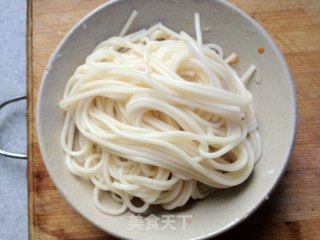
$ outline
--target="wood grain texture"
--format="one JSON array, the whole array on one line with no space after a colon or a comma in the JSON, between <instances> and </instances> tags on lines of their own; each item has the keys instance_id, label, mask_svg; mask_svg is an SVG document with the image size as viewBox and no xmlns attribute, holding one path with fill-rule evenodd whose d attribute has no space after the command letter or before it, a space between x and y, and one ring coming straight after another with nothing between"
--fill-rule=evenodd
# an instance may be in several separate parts
<instances>
[{"instance_id":1,"label":"wood grain texture","mask_svg":"<svg viewBox=\"0 0 320 240\"><path fill-rule=\"evenodd\" d=\"M266 203L246 221L234 229L222 235L217 239L284 239L320 239L320 71L320 0L283 0L275 1L253 0L232 0L233 3L248 13L265 27L278 44L285 55L293 74L297 90L299 109L299 123L295 147L287 170L279 185ZM37 101L37 96L42 74L52 52L63 36L80 18L105 1L101 0L29 0L28 7L28 149L29 163L28 167L29 187L29 233L30 239L115 239L89 223L76 213L63 199L54 186L47 173L40 155L35 126L35 109Z\"/></svg>"}]
</instances>

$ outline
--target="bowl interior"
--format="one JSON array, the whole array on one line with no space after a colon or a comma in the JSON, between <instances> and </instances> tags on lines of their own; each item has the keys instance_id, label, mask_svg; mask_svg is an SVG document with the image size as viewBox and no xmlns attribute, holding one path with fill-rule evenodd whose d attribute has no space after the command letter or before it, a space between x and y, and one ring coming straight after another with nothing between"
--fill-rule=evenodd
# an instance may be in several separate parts
<instances>
[{"instance_id":1,"label":"bowl interior","mask_svg":"<svg viewBox=\"0 0 320 240\"><path fill-rule=\"evenodd\" d=\"M41 152L50 176L62 194L77 211L94 224L106 231L123 238L142 239L182 239L198 238L216 235L228 229L248 216L266 198L281 176L286 166L294 138L296 121L296 108L294 87L286 64L281 54L268 34L255 22L245 14L229 4L222 1L197 0L132 0L130 1L116 1L101 6L78 23L64 39L53 54L46 70L42 84L38 103L37 118L38 134ZM132 25L130 32L151 26L156 23L161 22L176 31L183 30L194 36L194 13L199 11L202 25L204 42L210 42L219 44L227 55L233 51L238 53L241 59L237 67L241 74L251 63L256 65L258 69L249 85L254 97L254 104L257 114L258 122L263 144L263 154L252 175L245 183L240 186L225 190L218 191L205 199L188 203L187 207L170 212L158 209L153 212L160 220L164 220L165 215L173 215L175 229L167 228L163 230L147 230L129 229L131 212L127 212L120 216L111 216L101 213L93 204L91 184L83 181L74 176L67 170L64 159L64 153L60 145L60 135L65 114L59 109L58 104L62 97L65 86L67 80L90 53L97 44L106 39L119 33L130 14L135 8L139 14ZM259 54L257 49L261 47L265 48L265 54ZM192 222L185 222L184 228L184 221L192 217ZM159 222L159 227L164 225Z\"/></svg>"}]
</instances>

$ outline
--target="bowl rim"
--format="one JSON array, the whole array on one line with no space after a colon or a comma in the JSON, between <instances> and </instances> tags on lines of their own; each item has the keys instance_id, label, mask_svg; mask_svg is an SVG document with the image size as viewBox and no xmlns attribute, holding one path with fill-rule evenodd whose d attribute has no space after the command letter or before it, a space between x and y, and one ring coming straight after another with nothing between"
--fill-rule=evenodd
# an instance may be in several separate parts
<instances>
[{"instance_id":1,"label":"bowl rim","mask_svg":"<svg viewBox=\"0 0 320 240\"><path fill-rule=\"evenodd\" d=\"M296 90L295 83L292 76L292 73L284 56L280 49L273 39L264 27L243 10L229 2L222 0L215 0L225 7L230 9L243 17L254 25L270 43L274 49L277 57L283 65L288 81L290 87L289 91L293 97L293 116L294 114L292 136L290 140L290 145L289 150L287 153L285 163L282 168L280 174L270 189L265 193L263 198L249 210L245 216L241 217L238 221L234 221L220 229L209 234L200 236L192 239L203 239L211 237L215 237L224 233L233 228L241 223L255 212L267 199L266 197L270 195L278 185L284 174L288 166L289 161L292 154L296 139L298 120L298 110ZM44 84L50 73L50 71L45 71L45 69L50 69L61 49L66 42L74 32L86 22L86 21L99 12L120 2L128 2L128 0L111 0L98 6L92 10L78 21L70 28L56 47L48 61L41 79L41 83L39 87L36 110L36 124L38 140L41 155L47 171L55 186L68 204L79 214L90 223L92 224L106 233L121 239L123 236L118 232L114 231L110 228L106 229L101 226L82 213L64 194L62 189L56 183L56 179L52 177L52 171L49 170L46 158L44 143L41 132L41 118L40 114L41 100L43 97L43 92Z\"/></svg>"}]
</instances>

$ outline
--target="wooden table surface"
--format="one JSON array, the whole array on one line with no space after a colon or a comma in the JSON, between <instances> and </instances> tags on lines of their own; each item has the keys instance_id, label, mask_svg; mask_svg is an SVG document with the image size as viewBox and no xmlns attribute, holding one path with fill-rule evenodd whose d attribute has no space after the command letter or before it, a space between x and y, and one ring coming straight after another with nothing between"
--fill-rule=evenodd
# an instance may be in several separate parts
<instances>
[{"instance_id":1,"label":"wooden table surface","mask_svg":"<svg viewBox=\"0 0 320 240\"><path fill-rule=\"evenodd\" d=\"M281 48L291 68L296 85L299 108L299 123L295 147L287 170L279 185L265 204L246 221L217 239L320 239L320 0L281 0L277 1L255 0L230 0L237 6L248 13L266 28ZM28 137L29 221L29 233L30 239L114 239L85 220L71 208L58 192L49 177L42 161L39 149L35 126L35 112L38 91L43 71L52 52L63 36L80 18L105 1L101 0L28 0Z\"/></svg>"}]
</instances>

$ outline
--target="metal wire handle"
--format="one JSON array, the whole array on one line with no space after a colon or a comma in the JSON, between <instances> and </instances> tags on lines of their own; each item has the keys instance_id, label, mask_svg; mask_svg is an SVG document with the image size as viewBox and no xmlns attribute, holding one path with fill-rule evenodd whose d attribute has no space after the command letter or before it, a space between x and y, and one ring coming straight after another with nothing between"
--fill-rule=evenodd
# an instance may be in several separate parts
<instances>
[{"instance_id":1,"label":"metal wire handle","mask_svg":"<svg viewBox=\"0 0 320 240\"><path fill-rule=\"evenodd\" d=\"M12 158L23 159L27 159L27 155L26 154L16 153L9 152L4 150L0 149L0 155ZM19 101L24 100L27 98L25 95L20 95L22 96L18 96L5 100L4 102L0 103L0 110L7 105L11 103Z\"/></svg>"}]
</instances>

